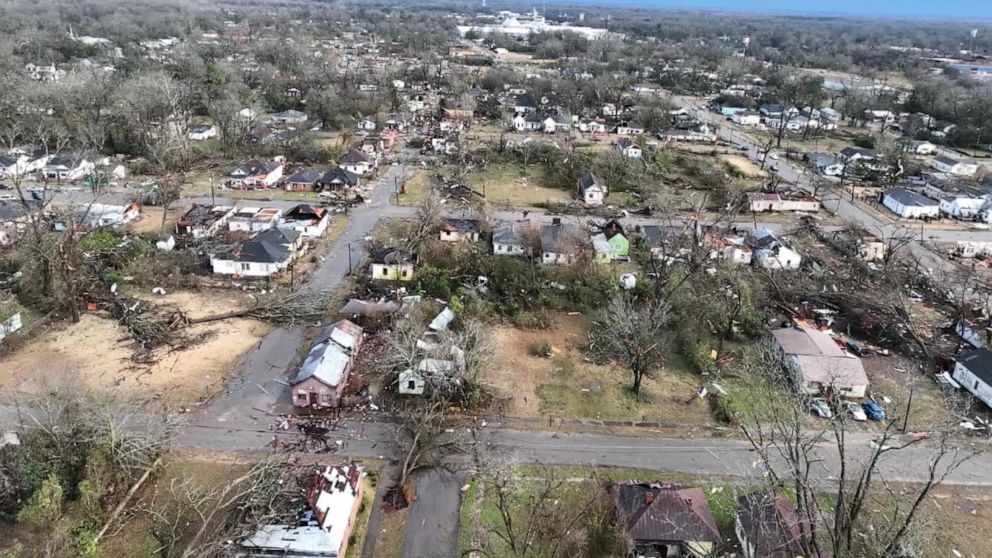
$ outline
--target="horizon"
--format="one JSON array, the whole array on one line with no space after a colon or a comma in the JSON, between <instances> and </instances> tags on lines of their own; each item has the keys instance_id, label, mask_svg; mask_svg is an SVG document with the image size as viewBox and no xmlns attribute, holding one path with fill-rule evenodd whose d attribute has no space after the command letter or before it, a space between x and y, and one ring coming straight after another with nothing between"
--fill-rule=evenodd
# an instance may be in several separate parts
<instances>
[{"instance_id":1,"label":"horizon","mask_svg":"<svg viewBox=\"0 0 992 558\"><path fill-rule=\"evenodd\" d=\"M924 0L906 0L896 3L889 0L834 0L818 9L810 9L808 4L794 0L550 0L551 5L586 5L607 8L612 6L645 9L734 12L773 15L803 15L811 17L867 17L876 18L967 22L992 22L992 8L980 5L989 0L945 0L939 3L928 2Z\"/></svg>"}]
</instances>

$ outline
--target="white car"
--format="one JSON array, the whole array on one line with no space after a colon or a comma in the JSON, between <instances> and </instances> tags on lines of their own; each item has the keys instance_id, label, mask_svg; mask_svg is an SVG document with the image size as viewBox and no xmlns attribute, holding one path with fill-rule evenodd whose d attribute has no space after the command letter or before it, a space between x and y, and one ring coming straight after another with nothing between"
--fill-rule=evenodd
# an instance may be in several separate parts
<instances>
[{"instance_id":1,"label":"white car","mask_svg":"<svg viewBox=\"0 0 992 558\"><path fill-rule=\"evenodd\" d=\"M821 398L815 398L810 401L810 412L819 418L830 419L833 417L833 413L830 408L826 400Z\"/></svg>"},{"instance_id":2,"label":"white car","mask_svg":"<svg viewBox=\"0 0 992 558\"><path fill-rule=\"evenodd\" d=\"M845 409L852 419L856 421L862 422L867 421L867 415L862 407L858 403L854 402L845 402Z\"/></svg>"},{"instance_id":3,"label":"white car","mask_svg":"<svg viewBox=\"0 0 992 558\"><path fill-rule=\"evenodd\" d=\"M17 199L15 195L11 194L0 194L0 201L14 201Z\"/></svg>"},{"instance_id":4,"label":"white car","mask_svg":"<svg viewBox=\"0 0 992 558\"><path fill-rule=\"evenodd\" d=\"M775 153L768 153L767 157L773 160L778 160L779 158L777 154Z\"/></svg>"}]
</instances>

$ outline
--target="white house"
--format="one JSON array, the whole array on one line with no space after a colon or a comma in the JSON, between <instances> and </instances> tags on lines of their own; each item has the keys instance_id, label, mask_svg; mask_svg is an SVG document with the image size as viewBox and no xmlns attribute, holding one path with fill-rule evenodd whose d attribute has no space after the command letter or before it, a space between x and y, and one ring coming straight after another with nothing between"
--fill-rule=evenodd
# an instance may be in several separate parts
<instances>
[{"instance_id":1,"label":"white house","mask_svg":"<svg viewBox=\"0 0 992 558\"><path fill-rule=\"evenodd\" d=\"M92 173L95 169L95 163L81 157L69 157L57 156L49 159L45 164L43 170L43 175L47 179L72 182L80 179Z\"/></svg>"},{"instance_id":2,"label":"white house","mask_svg":"<svg viewBox=\"0 0 992 558\"><path fill-rule=\"evenodd\" d=\"M945 156L938 156L933 161L931 165L936 171L959 176L972 176L977 172L978 166L975 162L963 161Z\"/></svg>"},{"instance_id":3,"label":"white house","mask_svg":"<svg viewBox=\"0 0 992 558\"><path fill-rule=\"evenodd\" d=\"M229 230L233 232L237 231L248 232L260 232L274 227L279 224L279 219L281 215L281 209L273 207L267 208L253 207L238 207L233 214L229 216L227 222Z\"/></svg>"},{"instance_id":4,"label":"white house","mask_svg":"<svg viewBox=\"0 0 992 558\"><path fill-rule=\"evenodd\" d=\"M621 124L617 127L616 134L623 136L635 136L645 134L645 127L637 120Z\"/></svg>"},{"instance_id":5,"label":"white house","mask_svg":"<svg viewBox=\"0 0 992 558\"><path fill-rule=\"evenodd\" d=\"M217 127L210 125L191 125L187 135L189 140L194 141L203 141L217 136Z\"/></svg>"},{"instance_id":6,"label":"white house","mask_svg":"<svg viewBox=\"0 0 992 558\"><path fill-rule=\"evenodd\" d=\"M737 112L736 112L731 116L731 120L736 124L743 126L758 126L761 122L761 116L759 112L748 110L742 110Z\"/></svg>"},{"instance_id":7,"label":"white house","mask_svg":"<svg viewBox=\"0 0 992 558\"><path fill-rule=\"evenodd\" d=\"M581 237L579 231L565 224L555 223L548 225L542 225L540 233L540 237L542 256L542 263L566 265L572 262L578 249L578 242Z\"/></svg>"},{"instance_id":8,"label":"white house","mask_svg":"<svg viewBox=\"0 0 992 558\"><path fill-rule=\"evenodd\" d=\"M599 206L603 204L605 197L608 193L608 189L603 179L597 175L590 172L585 172L577 182L578 193L586 206Z\"/></svg>"},{"instance_id":9,"label":"white house","mask_svg":"<svg viewBox=\"0 0 992 558\"><path fill-rule=\"evenodd\" d=\"M632 140L626 138L622 138L617 141L617 148L621 155L630 158L641 158L642 154L642 150L639 144Z\"/></svg>"},{"instance_id":10,"label":"white house","mask_svg":"<svg viewBox=\"0 0 992 558\"><path fill-rule=\"evenodd\" d=\"M331 214L325 208L308 204L300 204L284 213L278 225L281 228L290 228L294 230L302 236L308 238L319 238L325 233L331 219Z\"/></svg>"},{"instance_id":11,"label":"white house","mask_svg":"<svg viewBox=\"0 0 992 558\"><path fill-rule=\"evenodd\" d=\"M939 201L939 206L940 212L956 219L969 219L974 217L980 215L983 208L988 202L984 197L980 197L969 195L963 194L943 197Z\"/></svg>"},{"instance_id":12,"label":"white house","mask_svg":"<svg viewBox=\"0 0 992 558\"><path fill-rule=\"evenodd\" d=\"M512 122L513 127L517 132L536 131L541 130L544 125L544 120L540 115L535 112L531 112L524 114L519 114L515 116Z\"/></svg>"},{"instance_id":13,"label":"white house","mask_svg":"<svg viewBox=\"0 0 992 558\"><path fill-rule=\"evenodd\" d=\"M578 128L580 132L596 134L599 133L606 133L606 124L602 121L594 119L581 119L578 124Z\"/></svg>"},{"instance_id":14,"label":"white house","mask_svg":"<svg viewBox=\"0 0 992 558\"><path fill-rule=\"evenodd\" d=\"M439 234L439 240L449 242L457 242L462 241L477 242L480 237L480 222L475 219L444 218L441 227Z\"/></svg>"},{"instance_id":15,"label":"white house","mask_svg":"<svg viewBox=\"0 0 992 558\"><path fill-rule=\"evenodd\" d=\"M283 176L284 165L282 161L277 160L271 161L262 161L253 159L248 161L230 173L230 185L235 188L254 187L258 186L269 187L276 185Z\"/></svg>"},{"instance_id":16,"label":"white house","mask_svg":"<svg viewBox=\"0 0 992 558\"><path fill-rule=\"evenodd\" d=\"M369 157L364 153L358 150L353 149L344 154L339 162L339 166L347 171L351 172L360 176L365 176L373 168L373 164Z\"/></svg>"},{"instance_id":17,"label":"white house","mask_svg":"<svg viewBox=\"0 0 992 558\"><path fill-rule=\"evenodd\" d=\"M986 348L980 348L960 354L956 359L952 378L973 395L988 406L992 408L992 351Z\"/></svg>"},{"instance_id":18,"label":"white house","mask_svg":"<svg viewBox=\"0 0 992 558\"><path fill-rule=\"evenodd\" d=\"M938 217L940 212L940 206L938 202L907 189L897 187L885 191L882 195L882 204L894 213L903 218L917 219Z\"/></svg>"},{"instance_id":19,"label":"white house","mask_svg":"<svg viewBox=\"0 0 992 558\"><path fill-rule=\"evenodd\" d=\"M248 277L269 277L288 268L301 247L303 237L293 229L273 228L259 233L249 239L242 241L226 252L215 255L210 258L213 273L217 274Z\"/></svg>"},{"instance_id":20,"label":"white house","mask_svg":"<svg viewBox=\"0 0 992 558\"><path fill-rule=\"evenodd\" d=\"M767 229L759 229L755 234L752 261L757 265L766 269L785 270L798 269L802 260L801 256L778 239L773 232Z\"/></svg>"},{"instance_id":21,"label":"white house","mask_svg":"<svg viewBox=\"0 0 992 558\"><path fill-rule=\"evenodd\" d=\"M494 255L507 256L525 256L530 254L530 248L527 246L525 236L526 232L531 226L530 221L524 220L513 222L502 222L494 228L492 235L493 251Z\"/></svg>"},{"instance_id":22,"label":"white house","mask_svg":"<svg viewBox=\"0 0 992 558\"><path fill-rule=\"evenodd\" d=\"M771 347L787 369L792 373L797 390L803 393L814 395L822 394L826 390L831 390L845 396L856 398L865 397L869 382L863 366L859 358L845 351L826 333L816 329L796 326L772 330Z\"/></svg>"},{"instance_id":23,"label":"white house","mask_svg":"<svg viewBox=\"0 0 992 558\"><path fill-rule=\"evenodd\" d=\"M929 142L924 141L922 142L918 142L913 145L913 153L917 155L931 155L936 152L936 146Z\"/></svg>"},{"instance_id":24,"label":"white house","mask_svg":"<svg viewBox=\"0 0 992 558\"><path fill-rule=\"evenodd\" d=\"M286 111L280 112L273 115L273 121L276 123L286 125L302 124L308 120L307 114L300 111L290 109Z\"/></svg>"},{"instance_id":25,"label":"white house","mask_svg":"<svg viewBox=\"0 0 992 558\"><path fill-rule=\"evenodd\" d=\"M104 227L117 227L132 222L138 218L140 214L140 209L137 203L131 203L127 205L114 205L98 203L92 203L79 213L79 222L93 228Z\"/></svg>"}]
</instances>

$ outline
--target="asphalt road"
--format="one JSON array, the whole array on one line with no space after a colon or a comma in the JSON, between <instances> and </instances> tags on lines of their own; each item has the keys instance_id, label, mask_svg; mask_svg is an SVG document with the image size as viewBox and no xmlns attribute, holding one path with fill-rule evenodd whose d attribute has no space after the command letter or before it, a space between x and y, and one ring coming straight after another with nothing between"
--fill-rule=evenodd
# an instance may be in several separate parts
<instances>
[{"instance_id":1,"label":"asphalt road","mask_svg":"<svg viewBox=\"0 0 992 558\"><path fill-rule=\"evenodd\" d=\"M403 545L403 556L407 558L449 558L458 555L459 512L461 496L460 488L466 479L465 473L453 473L443 469L431 469L417 474L416 483L416 500L412 503L407 521Z\"/></svg>"}]
</instances>

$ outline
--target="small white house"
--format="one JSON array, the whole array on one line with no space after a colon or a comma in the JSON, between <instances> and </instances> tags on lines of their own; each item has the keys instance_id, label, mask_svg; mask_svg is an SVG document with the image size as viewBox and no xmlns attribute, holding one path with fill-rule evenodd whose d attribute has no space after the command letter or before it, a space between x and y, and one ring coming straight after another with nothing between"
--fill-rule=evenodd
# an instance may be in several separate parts
<instances>
[{"instance_id":1,"label":"small white house","mask_svg":"<svg viewBox=\"0 0 992 558\"><path fill-rule=\"evenodd\" d=\"M642 150L640 146L637 142L626 138L623 138L617 141L617 148L622 156L630 158L641 158L642 154Z\"/></svg>"},{"instance_id":2,"label":"small white house","mask_svg":"<svg viewBox=\"0 0 992 558\"><path fill-rule=\"evenodd\" d=\"M95 163L91 162L84 158L77 158L56 156L48 160L44 165L43 174L46 179L71 182L81 179L94 171L95 167Z\"/></svg>"},{"instance_id":3,"label":"small white house","mask_svg":"<svg viewBox=\"0 0 992 558\"><path fill-rule=\"evenodd\" d=\"M979 348L959 355L955 360L955 365L952 374L952 378L973 395L988 406L992 408L992 351L986 348Z\"/></svg>"},{"instance_id":4,"label":"small white house","mask_svg":"<svg viewBox=\"0 0 992 558\"><path fill-rule=\"evenodd\" d=\"M743 126L758 126L761 122L761 114L755 111L744 110L736 112L731 116L731 120L736 124Z\"/></svg>"},{"instance_id":5,"label":"small white house","mask_svg":"<svg viewBox=\"0 0 992 558\"><path fill-rule=\"evenodd\" d=\"M882 204L894 213L903 218L913 219L932 218L939 217L940 207L938 202L905 188L892 188L882 193Z\"/></svg>"},{"instance_id":6,"label":"small white house","mask_svg":"<svg viewBox=\"0 0 992 558\"><path fill-rule=\"evenodd\" d=\"M373 167L372 161L366 154L358 150L353 149L344 154L339 162L339 166L347 171L364 177Z\"/></svg>"},{"instance_id":7,"label":"small white house","mask_svg":"<svg viewBox=\"0 0 992 558\"><path fill-rule=\"evenodd\" d=\"M973 176L978 170L978 165L973 162L960 160L945 156L937 156L934 160L931 166L937 171L958 176Z\"/></svg>"},{"instance_id":8,"label":"small white house","mask_svg":"<svg viewBox=\"0 0 992 558\"><path fill-rule=\"evenodd\" d=\"M590 172L585 172L578 181L577 186L579 195L586 206L601 206L604 202L605 198L608 193L608 189L603 179L597 175Z\"/></svg>"},{"instance_id":9,"label":"small white house","mask_svg":"<svg viewBox=\"0 0 992 558\"><path fill-rule=\"evenodd\" d=\"M188 139L192 141L204 141L213 138L217 136L217 127L210 125L191 125L188 134Z\"/></svg>"},{"instance_id":10,"label":"small white house","mask_svg":"<svg viewBox=\"0 0 992 558\"><path fill-rule=\"evenodd\" d=\"M493 254L500 256L525 256L530 254L530 250L526 243L525 237L525 230L532 226L528 220L513 222L503 222L496 226L492 232Z\"/></svg>"},{"instance_id":11,"label":"small white house","mask_svg":"<svg viewBox=\"0 0 992 558\"><path fill-rule=\"evenodd\" d=\"M302 244L302 236L293 229L273 228L257 234L251 238L239 243L226 252L213 256L210 260L213 273L217 274L248 277L269 277L288 268Z\"/></svg>"}]
</instances>

